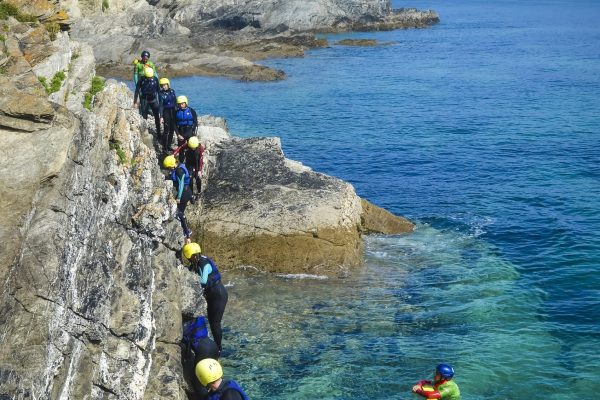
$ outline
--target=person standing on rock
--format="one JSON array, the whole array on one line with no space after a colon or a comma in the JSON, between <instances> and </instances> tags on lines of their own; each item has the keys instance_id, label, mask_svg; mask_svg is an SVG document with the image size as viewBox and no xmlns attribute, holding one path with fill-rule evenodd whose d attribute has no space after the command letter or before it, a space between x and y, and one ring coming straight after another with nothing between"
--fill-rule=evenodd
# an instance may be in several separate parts
<instances>
[{"instance_id":1,"label":"person standing on rock","mask_svg":"<svg viewBox=\"0 0 600 400\"><path fill-rule=\"evenodd\" d=\"M140 99L140 106L141 114L144 119L147 119L148 113L148 108L150 108L155 120L157 138L161 137L159 104L159 82L154 73L152 68L147 67L144 71L144 77L139 80L136 86L134 97L134 109L137 105L138 95Z\"/></svg>"},{"instance_id":2,"label":"person standing on rock","mask_svg":"<svg viewBox=\"0 0 600 400\"><path fill-rule=\"evenodd\" d=\"M159 111L163 125L163 139L162 143L163 147L163 153L168 153L171 149L172 140L175 129L176 121L176 93L170 86L170 81L166 78L161 78L159 81L160 86L159 95Z\"/></svg>"},{"instance_id":3,"label":"person standing on rock","mask_svg":"<svg viewBox=\"0 0 600 400\"><path fill-rule=\"evenodd\" d=\"M200 279L200 283L203 289L203 294L207 303L207 315L209 322L212 335L219 349L219 355L222 350L222 331L221 322L228 299L228 293L221 281L221 275L216 265L212 259L201 254L201 248L199 244L194 242L185 244L181 252L185 258L190 261L189 269L199 275Z\"/></svg>"},{"instance_id":4,"label":"person standing on rock","mask_svg":"<svg viewBox=\"0 0 600 400\"><path fill-rule=\"evenodd\" d=\"M143 50L141 54L141 59L139 60L136 58L134 61L134 67L133 80L136 87L140 78L144 75L144 71L146 67L152 68L154 72L154 76L158 78L158 74L155 66L153 62L149 60L151 54L147 50Z\"/></svg>"},{"instance_id":5,"label":"person standing on rock","mask_svg":"<svg viewBox=\"0 0 600 400\"><path fill-rule=\"evenodd\" d=\"M201 176L203 164L203 159L204 149L197 136L192 136L180 147L176 149L174 155L180 152L184 152L184 162L191 175L190 186L192 194L192 204L199 198L201 191ZM196 193L194 193L194 180L196 184Z\"/></svg>"},{"instance_id":6,"label":"person standing on rock","mask_svg":"<svg viewBox=\"0 0 600 400\"><path fill-rule=\"evenodd\" d=\"M182 146L190 137L194 136L198 123L196 110L188 106L188 100L186 96L178 96L177 99L178 108L176 114L176 132L178 140L178 146ZM179 158L182 163L184 160L184 154L180 152Z\"/></svg>"},{"instance_id":7,"label":"person standing on rock","mask_svg":"<svg viewBox=\"0 0 600 400\"><path fill-rule=\"evenodd\" d=\"M178 163L176 159L173 155L168 155L163 161L163 166L171 171L165 176L165 180L171 180L176 191L177 211L176 218L180 221L186 241L191 237L192 231L189 229L185 215L185 211L187 204L191 199L191 191L189 186L190 182L190 175L184 163Z\"/></svg>"},{"instance_id":8,"label":"person standing on rock","mask_svg":"<svg viewBox=\"0 0 600 400\"><path fill-rule=\"evenodd\" d=\"M233 380L224 380L222 367L216 359L206 359L201 361L196 365L195 372L200 383L210 391L209 400L247 400L249 399L237 382Z\"/></svg>"}]
</instances>

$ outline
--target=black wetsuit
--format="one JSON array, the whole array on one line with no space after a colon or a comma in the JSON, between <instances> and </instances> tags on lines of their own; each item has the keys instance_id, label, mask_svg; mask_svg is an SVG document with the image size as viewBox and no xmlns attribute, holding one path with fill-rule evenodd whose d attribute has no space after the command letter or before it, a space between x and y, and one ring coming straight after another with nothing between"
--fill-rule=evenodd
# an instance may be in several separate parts
<instances>
[{"instance_id":1,"label":"black wetsuit","mask_svg":"<svg viewBox=\"0 0 600 400\"><path fill-rule=\"evenodd\" d=\"M140 98L141 114L144 119L147 119L148 113L148 108L150 108L154 117L157 135L157 138L161 136L160 120L159 99L158 93L159 91L158 79L155 77L150 78L142 77L137 83L134 95L134 103L137 102L138 94Z\"/></svg>"},{"instance_id":2,"label":"black wetsuit","mask_svg":"<svg viewBox=\"0 0 600 400\"><path fill-rule=\"evenodd\" d=\"M196 195L199 195L201 191L201 178L198 173L201 172L203 163L203 155L204 149L201 144L195 149L186 148L184 157L186 166L190 173L190 188L193 196L194 194L194 180L196 184Z\"/></svg>"},{"instance_id":3,"label":"black wetsuit","mask_svg":"<svg viewBox=\"0 0 600 400\"><path fill-rule=\"evenodd\" d=\"M221 276L214 262L209 258L205 256L199 256L194 259L192 267L200 276L202 286L204 290L203 293L207 303L207 316L213 338L221 352L222 349L222 329L221 322L228 299L228 293L221 281ZM213 269L208 276L206 283L202 282L202 276L205 268Z\"/></svg>"},{"instance_id":4,"label":"black wetsuit","mask_svg":"<svg viewBox=\"0 0 600 400\"><path fill-rule=\"evenodd\" d=\"M176 121L176 93L172 88L165 91L160 89L159 94L160 103L159 110L160 114L163 119L163 141L162 139L163 151L166 153L171 150L172 139L175 131Z\"/></svg>"},{"instance_id":5,"label":"black wetsuit","mask_svg":"<svg viewBox=\"0 0 600 400\"><path fill-rule=\"evenodd\" d=\"M206 337L198 340L198 344L196 350L189 348L184 348L184 354L182 357L183 366L185 371L185 374L192 383L194 390L194 394L190 397L196 400L203 400L208 398L208 391L198 380L195 374L195 367L197 363L206 358L219 359L219 350L215 342L208 337Z\"/></svg>"},{"instance_id":6,"label":"black wetsuit","mask_svg":"<svg viewBox=\"0 0 600 400\"><path fill-rule=\"evenodd\" d=\"M180 221L185 237L191 237L191 232L188 226L186 217L185 216L185 210L189 201L191 200L192 196L191 190L188 184L184 184L183 190L177 206L178 212L177 210L176 218ZM180 195L179 194L179 181L185 180L185 173L184 169L178 166L175 171L176 179L173 179L173 173L171 172L165 176L165 180L172 180L176 191L176 196Z\"/></svg>"}]
</instances>

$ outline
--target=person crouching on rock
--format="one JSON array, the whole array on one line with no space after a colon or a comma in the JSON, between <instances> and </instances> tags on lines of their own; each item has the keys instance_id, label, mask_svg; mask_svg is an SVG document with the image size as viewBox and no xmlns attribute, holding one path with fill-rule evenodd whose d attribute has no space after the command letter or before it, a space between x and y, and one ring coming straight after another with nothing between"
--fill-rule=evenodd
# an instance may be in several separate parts
<instances>
[{"instance_id":1,"label":"person crouching on rock","mask_svg":"<svg viewBox=\"0 0 600 400\"><path fill-rule=\"evenodd\" d=\"M159 81L160 85L159 96L159 107L160 119L163 124L163 138L162 143L163 149L163 153L166 154L171 151L171 145L176 123L176 93L170 86L170 81L166 78L161 78Z\"/></svg>"},{"instance_id":2,"label":"person crouching on rock","mask_svg":"<svg viewBox=\"0 0 600 400\"><path fill-rule=\"evenodd\" d=\"M191 191L189 186L190 182L190 174L184 164L180 164L173 155L168 155L163 161L163 166L171 171L165 176L165 180L172 180L176 192L177 210L176 218L180 221L186 240L187 240L191 237L192 231L189 229L185 215L185 211L187 204L191 198Z\"/></svg>"},{"instance_id":3,"label":"person crouching on rock","mask_svg":"<svg viewBox=\"0 0 600 400\"><path fill-rule=\"evenodd\" d=\"M144 76L137 83L134 95L134 109L137 105L138 94L140 99L140 112L143 118L147 120L148 112L148 108L151 108L155 121L157 138L159 138L161 134L160 123L159 100L159 83L152 68L148 67L144 69Z\"/></svg>"},{"instance_id":4,"label":"person crouching on rock","mask_svg":"<svg viewBox=\"0 0 600 400\"><path fill-rule=\"evenodd\" d=\"M178 146L182 146L190 137L194 136L198 123L196 111L192 108L188 106L188 100L186 96L177 96L177 102L178 108L176 112L176 132L178 140ZM184 160L184 154L180 152L179 158L182 163Z\"/></svg>"},{"instance_id":5,"label":"person crouching on rock","mask_svg":"<svg viewBox=\"0 0 600 400\"><path fill-rule=\"evenodd\" d=\"M184 152L184 162L191 175L190 183L190 187L192 194L192 204L199 198L201 190L201 176L203 164L203 160L204 148L201 144L197 136L191 136L179 151ZM196 193L194 193L194 181L196 184Z\"/></svg>"},{"instance_id":6,"label":"person crouching on rock","mask_svg":"<svg viewBox=\"0 0 600 400\"><path fill-rule=\"evenodd\" d=\"M182 363L184 370L184 376L190 381L195 393L190 397L195 400L203 400L208 399L209 394L206 388L196 379L195 372L195 366L202 360L210 358L215 359L219 359L219 350L216 344L208 335L206 318L203 316L199 316L184 324L182 340Z\"/></svg>"},{"instance_id":7,"label":"person crouching on rock","mask_svg":"<svg viewBox=\"0 0 600 400\"><path fill-rule=\"evenodd\" d=\"M242 388L233 380L224 380L222 367L217 360L211 359L206 359L201 361L197 364L195 369L196 375L201 384L209 390L210 393L209 400L248 400L248 396L244 392Z\"/></svg>"},{"instance_id":8,"label":"person crouching on rock","mask_svg":"<svg viewBox=\"0 0 600 400\"><path fill-rule=\"evenodd\" d=\"M219 349L219 355L222 350L222 331L221 322L228 299L228 293L221 281L221 275L214 261L207 257L201 254L201 248L199 244L191 242L183 246L182 253L185 258L190 261L189 269L199 275L200 279L200 283L203 289L203 294L207 303L207 315L209 322L212 335Z\"/></svg>"}]
</instances>

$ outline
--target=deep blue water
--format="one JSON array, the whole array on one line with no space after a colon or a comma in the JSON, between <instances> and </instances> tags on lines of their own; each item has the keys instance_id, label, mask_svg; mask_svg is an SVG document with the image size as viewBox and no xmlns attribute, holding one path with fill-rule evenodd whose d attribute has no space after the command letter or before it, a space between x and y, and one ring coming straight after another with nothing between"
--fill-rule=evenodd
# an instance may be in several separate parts
<instances>
[{"instance_id":1,"label":"deep blue water","mask_svg":"<svg viewBox=\"0 0 600 400\"><path fill-rule=\"evenodd\" d=\"M600 374L600 31L600 1L439 1L395 2L395 7L435 8L443 22L429 29L326 35L332 46L308 52L305 58L266 61L268 65L285 70L289 78L279 83L244 83L212 78L173 79L173 87L200 112L226 117L233 133L242 136L280 136L285 155L319 171L350 181L360 196L419 223L413 236L367 237L364 271L344 281L291 280L259 274L231 275L231 298L226 315L225 372L245 385L253 398L305 399L314 397L348 399L379 398L411 398L411 384L427 375L440 360L454 364L464 399L572 399L589 397ZM340 46L334 42L346 38L373 38L390 44L364 48Z\"/></svg>"}]
</instances>

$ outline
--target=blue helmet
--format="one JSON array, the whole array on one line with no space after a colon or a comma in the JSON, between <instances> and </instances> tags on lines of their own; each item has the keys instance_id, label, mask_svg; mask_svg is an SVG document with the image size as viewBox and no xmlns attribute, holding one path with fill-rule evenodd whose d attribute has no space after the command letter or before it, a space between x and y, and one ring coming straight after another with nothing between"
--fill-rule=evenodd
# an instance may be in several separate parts
<instances>
[{"instance_id":1,"label":"blue helmet","mask_svg":"<svg viewBox=\"0 0 600 400\"><path fill-rule=\"evenodd\" d=\"M147 50L143 50L145 51L142 51L141 55L142 59L143 57L147 57L150 58L150 54Z\"/></svg>"},{"instance_id":2,"label":"blue helmet","mask_svg":"<svg viewBox=\"0 0 600 400\"><path fill-rule=\"evenodd\" d=\"M440 374L442 378L446 379L450 379L452 378L454 374L454 370L450 365L446 364L439 364L436 368L436 372Z\"/></svg>"}]
</instances>

